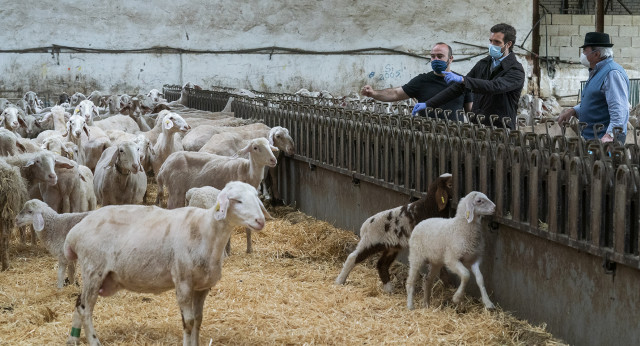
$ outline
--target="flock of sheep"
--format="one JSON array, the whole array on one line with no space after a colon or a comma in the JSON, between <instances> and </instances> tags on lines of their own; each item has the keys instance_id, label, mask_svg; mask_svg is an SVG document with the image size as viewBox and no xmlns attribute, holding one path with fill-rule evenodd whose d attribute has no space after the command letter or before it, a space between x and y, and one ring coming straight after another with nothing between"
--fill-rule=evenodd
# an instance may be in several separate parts
<instances>
[{"instance_id":1,"label":"flock of sheep","mask_svg":"<svg viewBox=\"0 0 640 346\"><path fill-rule=\"evenodd\" d=\"M9 234L14 225L20 227L23 243L25 226L32 225L32 244L37 236L50 253L58 258L57 287L75 282L75 264L80 263L82 290L77 300L68 344L77 344L83 327L90 345L100 345L92 321L93 308L99 296L110 296L122 289L138 292L158 293L175 288L183 320L183 345L198 345L205 297L220 278L223 260L230 252L229 241L233 227L242 226L247 230L247 252L251 252L251 231L261 230L270 216L259 198L258 190L265 179L274 174L279 154L294 154L294 143L287 129L236 119L227 111L203 114L183 106L189 84L178 101L168 103L156 88L145 95L117 95L106 97L95 91L88 98L81 94L61 95L59 104L49 109L43 107L36 94L29 91L16 105L0 98L0 225L2 232L0 247L3 269L7 269ZM494 213L495 205L481 192L472 192L460 200L454 217L449 219L452 176L445 173L429 186L426 196L415 202L373 215L363 223L357 248L348 257L335 283L343 285L355 265L374 253L382 252L377 268L385 290L391 292L389 268L401 250L410 248L410 269L406 287L408 308L413 309L414 283L424 263L432 266L424 282L424 306L428 305L431 286L444 265L461 279L453 300L457 304L461 299L472 270L487 309L494 308L487 294L479 268L484 247L480 218ZM151 177L157 181L158 189L157 206L143 206ZM279 201L277 186L272 184L271 201ZM166 209L161 206L165 189L167 194Z\"/></svg>"}]
</instances>

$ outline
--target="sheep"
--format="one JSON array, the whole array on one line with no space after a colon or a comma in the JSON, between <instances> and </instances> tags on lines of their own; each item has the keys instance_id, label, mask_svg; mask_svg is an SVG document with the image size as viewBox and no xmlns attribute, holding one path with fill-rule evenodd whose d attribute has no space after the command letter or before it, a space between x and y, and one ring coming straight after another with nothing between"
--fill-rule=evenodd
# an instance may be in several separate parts
<instances>
[{"instance_id":1,"label":"sheep","mask_svg":"<svg viewBox=\"0 0 640 346\"><path fill-rule=\"evenodd\" d=\"M126 141L106 149L103 153L96 166L93 186L97 202L102 205L125 204L141 204L147 187L147 177L140 162L140 149L137 144L131 141Z\"/></svg>"},{"instance_id":2,"label":"sheep","mask_svg":"<svg viewBox=\"0 0 640 346\"><path fill-rule=\"evenodd\" d=\"M426 195L417 201L391 209L380 212L366 219L360 229L360 240L355 249L347 258L340 273L334 282L339 285L344 284L350 272L356 265L375 253L382 251L382 255L377 263L378 274L383 284L383 290L391 294L393 287L388 270L400 251L409 247L409 238L416 225L423 220L434 217L448 217L450 210L449 198L452 193L452 174L445 173L430 184Z\"/></svg>"},{"instance_id":3,"label":"sheep","mask_svg":"<svg viewBox=\"0 0 640 346\"><path fill-rule=\"evenodd\" d=\"M266 221L270 216L258 198L257 191L250 185L239 182L229 182L220 193L214 208L204 209L189 207L171 210L162 209L154 206L108 206L91 213L70 230L64 245L65 256L69 260L77 259L82 269L82 291L77 300L73 315L71 334L67 341L68 345L78 343L82 325L90 345L100 345L92 320L94 306L99 296L108 297L123 289L139 292L160 293L175 287L183 323L183 345L198 345L204 302L210 290L221 278L223 248L234 227L243 226L258 231L264 228Z\"/></svg>"},{"instance_id":4,"label":"sheep","mask_svg":"<svg viewBox=\"0 0 640 346\"><path fill-rule=\"evenodd\" d=\"M179 151L170 155L160 169L156 177L160 191L166 183L169 194L167 208L171 209L184 206L185 195L188 189L195 187L210 186L221 188L230 181L237 180L245 182L257 188L264 177L264 166L274 167L277 161L272 152L279 150L269 145L268 141L262 137L251 141L246 147L239 151L238 155L249 153L249 159L222 156L206 153Z\"/></svg>"},{"instance_id":5,"label":"sheep","mask_svg":"<svg viewBox=\"0 0 640 346\"><path fill-rule=\"evenodd\" d=\"M64 103L69 103L69 105L71 100L69 96L66 92L64 92L59 95L59 99L57 105L66 104Z\"/></svg>"},{"instance_id":6,"label":"sheep","mask_svg":"<svg viewBox=\"0 0 640 346\"><path fill-rule=\"evenodd\" d=\"M103 107L104 103L105 104L102 94L98 91L94 91L88 96L87 100L93 101L91 102L98 107Z\"/></svg>"},{"instance_id":7,"label":"sheep","mask_svg":"<svg viewBox=\"0 0 640 346\"><path fill-rule=\"evenodd\" d=\"M80 154L76 161L88 167L93 171L103 151L111 145L109 138L103 130L95 126L88 126L87 119L91 117L91 114L87 114L87 109L92 109L88 106L82 113L77 107L76 110L67 123L68 140L77 145L79 150Z\"/></svg>"},{"instance_id":8,"label":"sheep","mask_svg":"<svg viewBox=\"0 0 640 346\"><path fill-rule=\"evenodd\" d=\"M181 132L183 133L191 129L191 128L181 116L175 113L169 112L171 113L166 114L163 119L162 132L153 148L151 160L154 174L158 173L162 165L171 153L184 150L180 139L173 135Z\"/></svg>"},{"instance_id":9,"label":"sheep","mask_svg":"<svg viewBox=\"0 0 640 346\"><path fill-rule=\"evenodd\" d=\"M66 123L71 116L62 106L55 106L51 108L50 112L46 113L39 121L41 126L49 123L50 121L52 124L53 130L46 130L42 132L36 137L36 141L40 144L42 144L46 138L56 135L60 136L64 136L67 132L66 127Z\"/></svg>"},{"instance_id":10,"label":"sheep","mask_svg":"<svg viewBox=\"0 0 640 346\"><path fill-rule=\"evenodd\" d=\"M131 133L135 133L141 130L140 126L138 124L132 117L125 115L120 114L98 121L94 122L94 125L100 128L105 131L110 130L121 130L125 132Z\"/></svg>"},{"instance_id":11,"label":"sheep","mask_svg":"<svg viewBox=\"0 0 640 346\"><path fill-rule=\"evenodd\" d=\"M57 288L62 288L65 283L65 271L66 269L69 283L74 285L75 279L75 261L68 261L64 255L64 243L68 231L90 213L88 212L59 214L42 201L33 199L26 202L24 206L16 218L16 225L21 227L32 225L36 232L37 236L51 255L55 256L58 260Z\"/></svg>"},{"instance_id":12,"label":"sheep","mask_svg":"<svg viewBox=\"0 0 640 346\"><path fill-rule=\"evenodd\" d=\"M2 271L9 269L9 254L8 247L11 229L14 229L15 217L21 207L27 199L28 195L27 185L21 177L21 173L19 168L13 165L8 164L4 159L0 158L0 258Z\"/></svg>"},{"instance_id":13,"label":"sheep","mask_svg":"<svg viewBox=\"0 0 640 346\"><path fill-rule=\"evenodd\" d=\"M13 106L8 106L10 107L5 108L0 115L0 127L3 127L17 134L18 128L21 126L27 127L27 125L24 121L19 115L19 109Z\"/></svg>"},{"instance_id":14,"label":"sheep","mask_svg":"<svg viewBox=\"0 0 640 346\"><path fill-rule=\"evenodd\" d=\"M51 136L44 140L44 141L40 147L42 149L50 151L57 155L59 155L73 160L77 157L79 153L78 146L71 142L67 141L62 137L58 136Z\"/></svg>"},{"instance_id":15,"label":"sheep","mask_svg":"<svg viewBox=\"0 0 640 346\"><path fill-rule=\"evenodd\" d=\"M23 99L27 104L26 114L36 114L41 112L42 108L41 106L42 106L41 102L38 98L36 93L32 91L27 91L23 97Z\"/></svg>"},{"instance_id":16,"label":"sheep","mask_svg":"<svg viewBox=\"0 0 640 346\"><path fill-rule=\"evenodd\" d=\"M237 134L236 138L239 140L248 140L261 137L267 138L271 128L263 123L256 123L235 127L207 126L203 125L197 127L184 137L183 141L186 150L206 152L221 155L233 155L239 149L245 145L226 149L224 145L219 145L219 142L227 138L227 134Z\"/></svg>"},{"instance_id":17,"label":"sheep","mask_svg":"<svg viewBox=\"0 0 640 346\"><path fill-rule=\"evenodd\" d=\"M490 310L495 308L488 296L480 269L484 244L481 227L481 216L492 215L495 211L495 205L484 193L473 191L459 201L455 217L450 219L434 218L425 220L416 225L409 241L409 260L410 268L406 284L407 298L407 305L410 310L414 308L413 296L414 292L414 285L422 265L427 261L431 266L429 272L423 283L424 296L423 305L428 308L433 282L443 265L460 277L460 284L453 297L453 302L457 304L461 301L470 276L469 269L474 273L485 307Z\"/></svg>"},{"instance_id":18,"label":"sheep","mask_svg":"<svg viewBox=\"0 0 640 346\"><path fill-rule=\"evenodd\" d=\"M59 181L54 185L47 185L40 182L39 187L42 198L52 209L59 213L82 212L96 209L96 199L93 187L93 175L90 169L82 165L69 167L56 167L56 173Z\"/></svg>"}]
</instances>

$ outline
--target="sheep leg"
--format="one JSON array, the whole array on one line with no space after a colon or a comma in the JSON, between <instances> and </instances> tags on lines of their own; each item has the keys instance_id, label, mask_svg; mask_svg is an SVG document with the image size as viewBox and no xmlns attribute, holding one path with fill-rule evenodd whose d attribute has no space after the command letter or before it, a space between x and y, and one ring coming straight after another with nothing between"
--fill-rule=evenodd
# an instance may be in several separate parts
<instances>
[{"instance_id":1,"label":"sheep leg","mask_svg":"<svg viewBox=\"0 0 640 346\"><path fill-rule=\"evenodd\" d=\"M252 253L252 247L251 234L251 230L248 228L245 229L246 234L247 244L246 252L248 253Z\"/></svg>"},{"instance_id":2,"label":"sheep leg","mask_svg":"<svg viewBox=\"0 0 640 346\"><path fill-rule=\"evenodd\" d=\"M377 269L380 277L383 284L383 290L388 293L390 293L394 290L390 280L390 276L389 269L391 265L394 261L400 249L396 248L386 248L383 252L380 258L377 263Z\"/></svg>"},{"instance_id":3,"label":"sheep leg","mask_svg":"<svg viewBox=\"0 0 640 346\"><path fill-rule=\"evenodd\" d=\"M85 271L82 276L84 281L81 295L77 298L76 306L72 322L72 330L67 342L67 344L75 345L79 340L80 329L83 325L85 329L85 334L90 345L95 346L102 345L96 335L95 329L92 322L92 316L94 307L98 297L98 291L104 278L96 277Z\"/></svg>"},{"instance_id":4,"label":"sheep leg","mask_svg":"<svg viewBox=\"0 0 640 346\"><path fill-rule=\"evenodd\" d=\"M496 308L490 300L485 287L482 273L480 271L480 261L476 261L476 262L472 264L471 269L476 279L477 284L480 289L483 303L484 303L486 309L492 310Z\"/></svg>"},{"instance_id":5,"label":"sheep leg","mask_svg":"<svg viewBox=\"0 0 640 346\"><path fill-rule=\"evenodd\" d=\"M64 195L62 199L62 213L69 213L71 212L70 201L69 195Z\"/></svg>"},{"instance_id":6,"label":"sheep leg","mask_svg":"<svg viewBox=\"0 0 640 346\"><path fill-rule=\"evenodd\" d=\"M426 309L430 303L430 299L434 281L438 276L440 272L442 265L437 265L431 264L431 267L427 276L423 280L423 305Z\"/></svg>"},{"instance_id":7,"label":"sheep leg","mask_svg":"<svg viewBox=\"0 0 640 346\"><path fill-rule=\"evenodd\" d=\"M75 265L76 265L75 261L70 261L66 263L67 271L67 277L69 281L69 284L72 285L75 283Z\"/></svg>"},{"instance_id":8,"label":"sheep leg","mask_svg":"<svg viewBox=\"0 0 640 346\"><path fill-rule=\"evenodd\" d=\"M194 298L193 302L194 306L195 321L191 336L191 345L197 346L199 343L199 332L203 317L203 309L205 300L210 290L206 288L206 290L194 292Z\"/></svg>"},{"instance_id":9,"label":"sheep leg","mask_svg":"<svg viewBox=\"0 0 640 346\"><path fill-rule=\"evenodd\" d=\"M230 238L229 238L224 251L223 258L226 257L230 256L231 252L231 247Z\"/></svg>"},{"instance_id":10,"label":"sheep leg","mask_svg":"<svg viewBox=\"0 0 640 346\"><path fill-rule=\"evenodd\" d=\"M62 261L58 261L57 280L57 288L60 289L64 287L65 275L66 267L66 263Z\"/></svg>"},{"instance_id":11,"label":"sheep leg","mask_svg":"<svg viewBox=\"0 0 640 346\"><path fill-rule=\"evenodd\" d=\"M415 282L418 276L422 261L417 256L412 258L410 252L410 256L409 260L410 266L406 283L407 301L407 306L409 310L414 310L414 290Z\"/></svg>"},{"instance_id":12,"label":"sheep leg","mask_svg":"<svg viewBox=\"0 0 640 346\"><path fill-rule=\"evenodd\" d=\"M195 325L195 314L194 303L195 293L192 288L185 282L179 282L176 286L176 291L178 303L181 313L183 325L183 345L190 345L192 336L193 329Z\"/></svg>"},{"instance_id":13,"label":"sheep leg","mask_svg":"<svg viewBox=\"0 0 640 346\"><path fill-rule=\"evenodd\" d=\"M32 245L36 245L37 243L37 235L34 228L31 226L30 225L31 237L31 243Z\"/></svg>"},{"instance_id":14,"label":"sheep leg","mask_svg":"<svg viewBox=\"0 0 640 346\"><path fill-rule=\"evenodd\" d=\"M23 227L19 227L19 231L20 239L21 244L26 244L26 226L21 226Z\"/></svg>"},{"instance_id":15,"label":"sheep leg","mask_svg":"<svg viewBox=\"0 0 640 346\"><path fill-rule=\"evenodd\" d=\"M9 230L7 222L0 221L0 259L2 263L2 271L7 270L9 266L8 241L9 243Z\"/></svg>"},{"instance_id":16,"label":"sheep leg","mask_svg":"<svg viewBox=\"0 0 640 346\"><path fill-rule=\"evenodd\" d=\"M451 271L452 271L460 277L460 284L453 297L453 302L456 304L460 303L464 294L465 289L470 277L470 273L468 269L464 266L462 262L456 261L453 266L448 266Z\"/></svg>"},{"instance_id":17,"label":"sheep leg","mask_svg":"<svg viewBox=\"0 0 640 346\"><path fill-rule=\"evenodd\" d=\"M336 280L335 283L340 285L344 284L350 272L355 266L356 264L361 262L365 259L374 254L387 248L381 244L376 244L372 246L365 248L362 245L363 241L362 239L356 248L347 258L343 266L343 268Z\"/></svg>"}]
</instances>

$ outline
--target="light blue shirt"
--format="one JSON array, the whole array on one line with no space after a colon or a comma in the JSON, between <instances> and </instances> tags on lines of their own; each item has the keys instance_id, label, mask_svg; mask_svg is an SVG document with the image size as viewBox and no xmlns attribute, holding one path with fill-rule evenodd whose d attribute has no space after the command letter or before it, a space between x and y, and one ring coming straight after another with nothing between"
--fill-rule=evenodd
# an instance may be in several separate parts
<instances>
[{"instance_id":1,"label":"light blue shirt","mask_svg":"<svg viewBox=\"0 0 640 346\"><path fill-rule=\"evenodd\" d=\"M601 91L605 96L608 106L610 118L610 122L606 132L612 136L613 136L613 127L621 127L627 134L627 124L629 117L629 106L628 102L629 98L629 91L625 78L621 72L617 70L612 70L607 75L604 80ZM589 77L590 78L598 71L605 62L612 58L611 57L597 63L594 69L590 70ZM573 107L579 118L580 116L580 104Z\"/></svg>"},{"instance_id":2,"label":"light blue shirt","mask_svg":"<svg viewBox=\"0 0 640 346\"><path fill-rule=\"evenodd\" d=\"M497 60L492 57L492 70L493 70L499 66L502 61L503 60L510 54L508 54L503 57Z\"/></svg>"}]
</instances>

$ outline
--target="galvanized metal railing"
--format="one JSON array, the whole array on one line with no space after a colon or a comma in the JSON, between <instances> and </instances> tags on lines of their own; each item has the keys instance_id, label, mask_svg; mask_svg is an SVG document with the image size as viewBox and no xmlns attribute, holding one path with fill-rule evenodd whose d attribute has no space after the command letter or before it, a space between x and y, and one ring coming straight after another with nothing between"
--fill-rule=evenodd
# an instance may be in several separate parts
<instances>
[{"instance_id":1,"label":"galvanized metal railing","mask_svg":"<svg viewBox=\"0 0 640 346\"><path fill-rule=\"evenodd\" d=\"M349 176L356 181L365 181L416 197L422 196L430 182L446 171L452 173L455 180L453 202L472 190L478 190L487 194L498 206L494 221L601 257L606 263L617 262L640 269L639 245L640 217L640 151L636 143L624 147L576 138L530 133L519 130L510 130L507 126L489 127L473 124L480 116L471 115L472 124L444 120L444 114L438 111L439 118L414 118L367 110L336 100L320 100L296 95L254 92L256 97L237 96L225 91L202 91L188 90L187 106L201 109L222 110L231 95L235 98L232 107L236 117L260 120L270 126L282 126L289 129L296 145L295 159ZM177 100L181 87L165 86L164 93L168 100Z\"/></svg>"}]
</instances>

